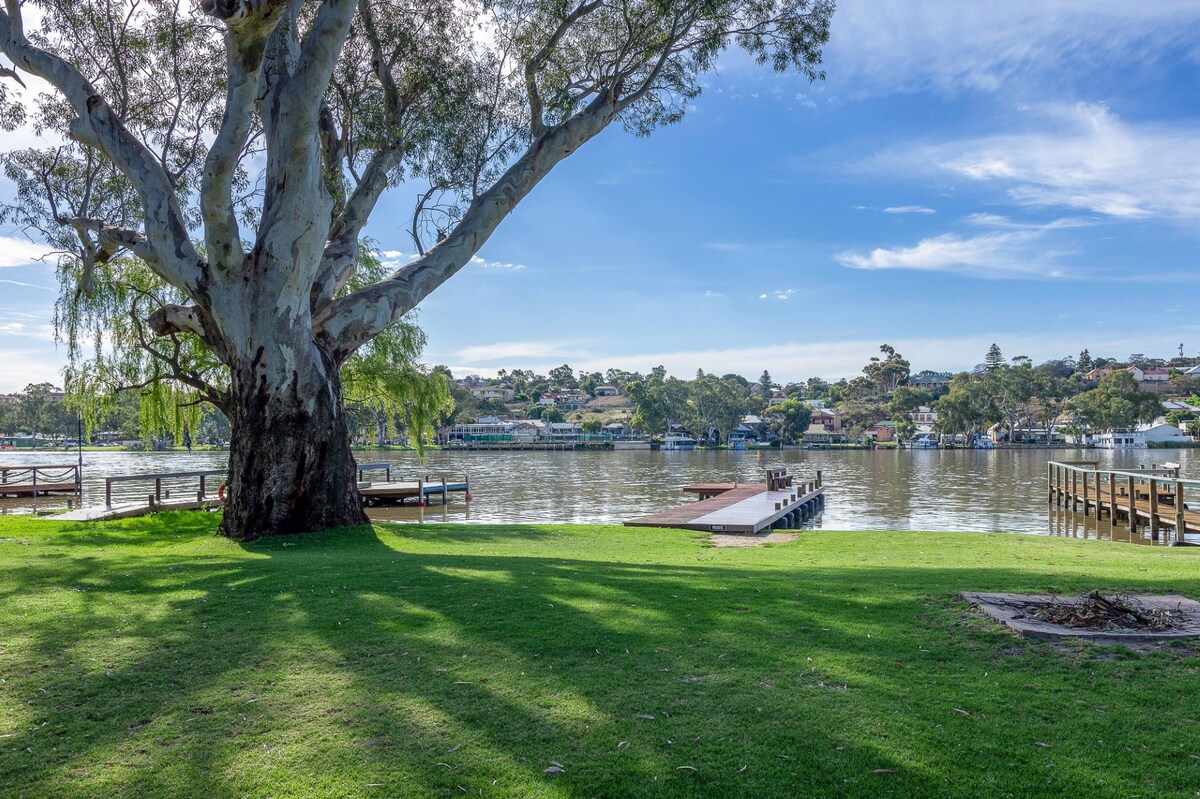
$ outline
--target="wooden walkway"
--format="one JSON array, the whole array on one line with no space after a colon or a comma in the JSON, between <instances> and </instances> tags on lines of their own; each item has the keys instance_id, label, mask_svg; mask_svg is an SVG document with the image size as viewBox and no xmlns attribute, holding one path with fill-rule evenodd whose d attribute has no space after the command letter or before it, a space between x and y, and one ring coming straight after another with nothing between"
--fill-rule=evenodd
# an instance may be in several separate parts
<instances>
[{"instance_id":1,"label":"wooden walkway","mask_svg":"<svg viewBox=\"0 0 1200 799\"><path fill-rule=\"evenodd\" d=\"M1161 533L1170 530L1177 542L1185 542L1187 534L1200 534L1200 510L1188 506L1188 497L1195 497L1193 504L1200 507L1200 481L1180 478L1178 466L1156 466L1140 469L1102 469L1097 462L1077 461L1051 461L1048 465L1048 500L1054 504L1100 518L1106 516L1113 522L1122 522L1132 533L1147 528L1155 541Z\"/></svg>"},{"instance_id":2,"label":"wooden walkway","mask_svg":"<svg viewBox=\"0 0 1200 799\"><path fill-rule=\"evenodd\" d=\"M726 484L697 484L684 487L685 492L700 495L700 501L681 505L662 512L626 521L625 526L660 527L731 533L755 533L770 527L795 527L814 515L824 506L824 489L819 471L816 480L794 485L792 476L781 470L770 470L765 483L748 485Z\"/></svg>"}]
</instances>

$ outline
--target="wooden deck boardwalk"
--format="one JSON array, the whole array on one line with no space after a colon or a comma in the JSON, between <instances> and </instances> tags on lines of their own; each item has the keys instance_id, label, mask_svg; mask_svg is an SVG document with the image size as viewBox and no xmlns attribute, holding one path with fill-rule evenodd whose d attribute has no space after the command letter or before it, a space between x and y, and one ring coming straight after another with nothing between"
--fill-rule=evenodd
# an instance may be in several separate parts
<instances>
[{"instance_id":1,"label":"wooden deck boardwalk","mask_svg":"<svg viewBox=\"0 0 1200 799\"><path fill-rule=\"evenodd\" d=\"M766 482L758 484L698 484L685 486L683 491L701 496L699 501L685 504L654 514L626 521L625 526L661 527L725 533L755 533L770 527L795 527L821 510L824 504L824 489L819 471L816 480L794 485L792 476L781 470L769 470Z\"/></svg>"},{"instance_id":2,"label":"wooden deck boardwalk","mask_svg":"<svg viewBox=\"0 0 1200 799\"><path fill-rule=\"evenodd\" d=\"M1194 496L1193 505L1200 506L1200 481L1179 478L1179 467L1173 464L1139 469L1103 469L1097 462L1077 461L1050 461L1048 465L1048 502L1098 518L1108 517L1112 523L1122 522L1132 533L1147 528L1155 541L1167 530L1171 531L1177 543L1185 543L1187 534L1200 534L1200 510L1188 506L1188 497Z\"/></svg>"}]
</instances>

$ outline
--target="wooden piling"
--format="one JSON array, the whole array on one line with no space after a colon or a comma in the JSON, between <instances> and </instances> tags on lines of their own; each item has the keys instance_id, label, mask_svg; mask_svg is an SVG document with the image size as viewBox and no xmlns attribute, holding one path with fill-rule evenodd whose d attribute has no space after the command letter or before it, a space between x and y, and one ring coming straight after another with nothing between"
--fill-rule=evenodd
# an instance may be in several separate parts
<instances>
[{"instance_id":1,"label":"wooden piling","mask_svg":"<svg viewBox=\"0 0 1200 799\"><path fill-rule=\"evenodd\" d=\"M1184 496L1184 487L1182 483L1177 482L1175 485L1175 495L1174 499L1175 503L1175 537L1177 541L1184 541L1186 533L1186 526Z\"/></svg>"},{"instance_id":2,"label":"wooden piling","mask_svg":"<svg viewBox=\"0 0 1200 799\"><path fill-rule=\"evenodd\" d=\"M1149 523L1152 540L1158 540L1159 534L1159 528L1158 507L1159 503L1158 490L1158 482L1155 478L1150 478L1149 483L1149 512L1150 516Z\"/></svg>"},{"instance_id":3,"label":"wooden piling","mask_svg":"<svg viewBox=\"0 0 1200 799\"><path fill-rule=\"evenodd\" d=\"M1138 528L1137 523L1137 513L1136 509L1137 503L1135 483L1135 478L1131 475L1127 477L1128 499L1129 506L1128 511L1128 528L1130 532L1137 532Z\"/></svg>"},{"instance_id":4,"label":"wooden piling","mask_svg":"<svg viewBox=\"0 0 1200 799\"><path fill-rule=\"evenodd\" d=\"M1086 518L1089 512L1089 477L1086 471L1082 473L1082 481L1083 485L1082 494L1082 501L1083 513Z\"/></svg>"},{"instance_id":5,"label":"wooden piling","mask_svg":"<svg viewBox=\"0 0 1200 799\"><path fill-rule=\"evenodd\" d=\"M1113 472L1109 472L1109 517L1111 523L1116 517L1116 477Z\"/></svg>"}]
</instances>

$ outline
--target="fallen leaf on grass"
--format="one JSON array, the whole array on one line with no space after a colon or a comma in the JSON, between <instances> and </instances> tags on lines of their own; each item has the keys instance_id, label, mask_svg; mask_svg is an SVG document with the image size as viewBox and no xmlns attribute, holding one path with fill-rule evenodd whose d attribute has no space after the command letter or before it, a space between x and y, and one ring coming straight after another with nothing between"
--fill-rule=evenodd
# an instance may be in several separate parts
<instances>
[{"instance_id":1,"label":"fallen leaf on grass","mask_svg":"<svg viewBox=\"0 0 1200 799\"><path fill-rule=\"evenodd\" d=\"M654 720L656 716L649 714L639 713L634 715L637 718L649 720Z\"/></svg>"},{"instance_id":2,"label":"fallen leaf on grass","mask_svg":"<svg viewBox=\"0 0 1200 799\"><path fill-rule=\"evenodd\" d=\"M870 772L873 774L891 774L896 773L897 770L880 768L881 769L875 769Z\"/></svg>"},{"instance_id":3,"label":"fallen leaf on grass","mask_svg":"<svg viewBox=\"0 0 1200 799\"><path fill-rule=\"evenodd\" d=\"M560 765L556 763L553 763L542 771L545 774L554 774L565 773L565 769Z\"/></svg>"},{"instance_id":4,"label":"fallen leaf on grass","mask_svg":"<svg viewBox=\"0 0 1200 799\"><path fill-rule=\"evenodd\" d=\"M747 765L743 765L737 772L737 773L741 773L747 770L748 766L748 763Z\"/></svg>"},{"instance_id":5,"label":"fallen leaf on grass","mask_svg":"<svg viewBox=\"0 0 1200 799\"><path fill-rule=\"evenodd\" d=\"M447 753L452 753L456 752L461 749L462 744L457 744L447 751L449 752Z\"/></svg>"},{"instance_id":6,"label":"fallen leaf on grass","mask_svg":"<svg viewBox=\"0 0 1200 799\"><path fill-rule=\"evenodd\" d=\"M958 713L966 717L971 717L972 714L965 710L960 708L953 708L954 712Z\"/></svg>"},{"instance_id":7,"label":"fallen leaf on grass","mask_svg":"<svg viewBox=\"0 0 1200 799\"><path fill-rule=\"evenodd\" d=\"M1042 742L1034 742L1036 746L1038 746L1044 748L1050 748L1050 744Z\"/></svg>"},{"instance_id":8,"label":"fallen leaf on grass","mask_svg":"<svg viewBox=\"0 0 1200 799\"><path fill-rule=\"evenodd\" d=\"M617 747L618 749L622 749L628 747L630 743L629 741L622 741L618 743Z\"/></svg>"},{"instance_id":9,"label":"fallen leaf on grass","mask_svg":"<svg viewBox=\"0 0 1200 799\"><path fill-rule=\"evenodd\" d=\"M439 762L435 764L452 770L455 768L453 766L447 763L443 762Z\"/></svg>"},{"instance_id":10,"label":"fallen leaf on grass","mask_svg":"<svg viewBox=\"0 0 1200 799\"><path fill-rule=\"evenodd\" d=\"M469 685L473 683L470 681L459 680L452 683L455 685Z\"/></svg>"},{"instance_id":11,"label":"fallen leaf on grass","mask_svg":"<svg viewBox=\"0 0 1200 799\"><path fill-rule=\"evenodd\" d=\"M694 772L698 772L698 769L692 766L688 765L683 765L685 766L680 766L675 769L678 770L686 770Z\"/></svg>"}]
</instances>

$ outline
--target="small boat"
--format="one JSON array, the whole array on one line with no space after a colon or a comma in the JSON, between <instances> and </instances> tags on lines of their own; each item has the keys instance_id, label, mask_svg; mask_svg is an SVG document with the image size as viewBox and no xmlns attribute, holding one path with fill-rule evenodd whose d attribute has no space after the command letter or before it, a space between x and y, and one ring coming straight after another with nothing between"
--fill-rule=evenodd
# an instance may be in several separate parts
<instances>
[{"instance_id":1,"label":"small boat","mask_svg":"<svg viewBox=\"0 0 1200 799\"><path fill-rule=\"evenodd\" d=\"M907 446L912 449L938 449L940 445L937 439L930 434L921 434L916 438L908 442Z\"/></svg>"},{"instance_id":2,"label":"small boat","mask_svg":"<svg viewBox=\"0 0 1200 799\"><path fill-rule=\"evenodd\" d=\"M741 450L743 451L747 449L747 443L743 440L734 440L727 443L727 449L732 450Z\"/></svg>"},{"instance_id":3,"label":"small boat","mask_svg":"<svg viewBox=\"0 0 1200 799\"><path fill-rule=\"evenodd\" d=\"M694 450L697 444L697 440L689 436L678 434L670 434L665 437L662 449L671 450Z\"/></svg>"},{"instance_id":4,"label":"small boat","mask_svg":"<svg viewBox=\"0 0 1200 799\"><path fill-rule=\"evenodd\" d=\"M994 450L995 448L994 442L989 438L980 436L976 438L972 444L972 449L979 450Z\"/></svg>"}]
</instances>

